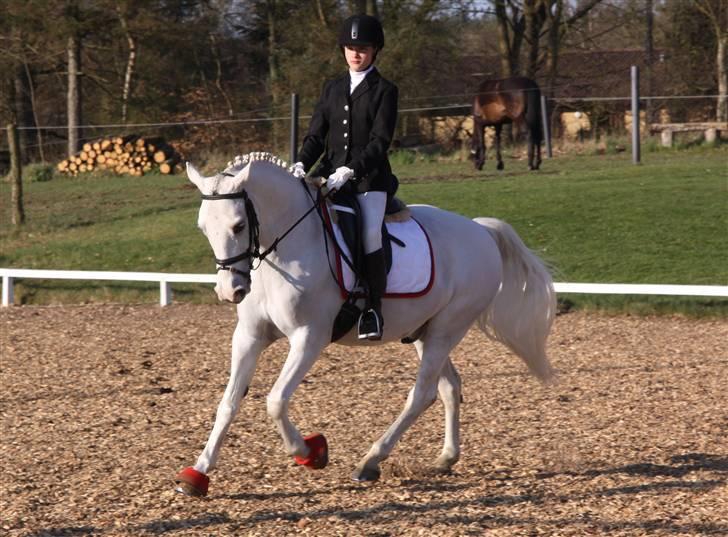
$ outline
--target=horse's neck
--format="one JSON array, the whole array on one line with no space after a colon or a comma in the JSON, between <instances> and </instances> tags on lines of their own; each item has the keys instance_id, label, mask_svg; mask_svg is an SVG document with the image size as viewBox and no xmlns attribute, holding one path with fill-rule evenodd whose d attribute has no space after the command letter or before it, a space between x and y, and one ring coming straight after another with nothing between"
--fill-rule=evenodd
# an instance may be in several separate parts
<instances>
[{"instance_id":1,"label":"horse's neck","mask_svg":"<svg viewBox=\"0 0 728 537\"><path fill-rule=\"evenodd\" d=\"M309 187L303 186L287 172L272 164L264 162L254 163L245 186L254 204L260 225L260 244L262 250L271 247L276 239L280 237L289 230L291 226L311 208L315 199L315 192L311 192L311 197L306 193ZM322 242L319 237L323 231L320 221L316 215L310 213L277 245L276 251L271 254L283 261L301 262L308 257L307 253L315 248L319 256L324 255L317 250Z\"/></svg>"}]
</instances>

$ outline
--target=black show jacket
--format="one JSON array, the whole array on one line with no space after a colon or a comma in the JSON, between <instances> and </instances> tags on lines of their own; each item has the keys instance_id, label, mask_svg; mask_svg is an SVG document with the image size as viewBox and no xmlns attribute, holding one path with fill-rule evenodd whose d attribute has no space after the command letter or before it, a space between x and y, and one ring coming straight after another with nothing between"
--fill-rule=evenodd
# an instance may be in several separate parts
<instances>
[{"instance_id":1,"label":"black show jacket","mask_svg":"<svg viewBox=\"0 0 728 537\"><path fill-rule=\"evenodd\" d=\"M398 106L398 87L382 77L375 67L350 95L350 77L348 73L325 84L320 98L316 106L298 158L308 171L324 152L317 174L326 177L343 165L355 170L354 182L359 193L371 190L388 192L391 196L397 190L398 182L392 172L387 153L393 137L396 123Z\"/></svg>"}]
</instances>

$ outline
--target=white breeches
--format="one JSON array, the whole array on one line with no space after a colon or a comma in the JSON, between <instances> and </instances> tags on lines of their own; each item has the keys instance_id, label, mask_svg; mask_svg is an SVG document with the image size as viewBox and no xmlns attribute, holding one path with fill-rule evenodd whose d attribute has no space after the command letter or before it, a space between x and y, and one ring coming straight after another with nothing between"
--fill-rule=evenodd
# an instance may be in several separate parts
<instances>
[{"instance_id":1,"label":"white breeches","mask_svg":"<svg viewBox=\"0 0 728 537\"><path fill-rule=\"evenodd\" d=\"M381 230L386 208L387 193L379 191L370 191L363 193L357 194L357 199L362 213L363 227L363 236L364 254L370 254L382 248L382 237Z\"/></svg>"}]
</instances>

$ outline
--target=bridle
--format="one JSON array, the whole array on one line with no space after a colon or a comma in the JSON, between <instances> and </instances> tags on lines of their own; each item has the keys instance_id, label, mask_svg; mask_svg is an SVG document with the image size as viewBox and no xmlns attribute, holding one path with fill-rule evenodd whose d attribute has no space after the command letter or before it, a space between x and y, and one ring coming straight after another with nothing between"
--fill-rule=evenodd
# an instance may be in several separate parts
<instances>
[{"instance_id":1,"label":"bridle","mask_svg":"<svg viewBox=\"0 0 728 537\"><path fill-rule=\"evenodd\" d=\"M253 205L245 190L224 194L219 194L201 195L201 200L220 200L243 199L245 203L245 207L248 229L249 241L247 250L241 254L228 258L221 259L215 258L217 267L217 271L226 270L234 274L238 274L249 277L250 271L253 270L253 259L263 259L269 254L272 249L270 248L261 254L259 243L259 222ZM248 259L249 269L247 273L231 266L238 262Z\"/></svg>"},{"instance_id":2,"label":"bridle","mask_svg":"<svg viewBox=\"0 0 728 537\"><path fill-rule=\"evenodd\" d=\"M244 199L248 229L249 241L247 250L240 254L229 258L221 259L215 258L218 271L224 270L249 278L251 271L257 269L262 261L272 252L276 250L278 243L282 240L294 229L313 211L317 209L330 194L335 191L330 191L319 197L310 208L280 236L275 238L270 247L261 252L259 240L260 234L259 221L253 203L244 189L238 192L223 194L201 194L201 200L221 200ZM248 260L248 272L237 269L233 266L236 262ZM260 261L255 268L252 263L256 259ZM301 183L308 193L304 179Z\"/></svg>"}]
</instances>

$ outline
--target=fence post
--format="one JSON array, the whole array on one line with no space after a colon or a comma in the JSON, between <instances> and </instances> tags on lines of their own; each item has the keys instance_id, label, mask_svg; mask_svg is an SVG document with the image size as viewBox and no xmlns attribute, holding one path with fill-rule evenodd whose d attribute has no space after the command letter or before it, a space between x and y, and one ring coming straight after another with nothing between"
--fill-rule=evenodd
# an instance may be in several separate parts
<instances>
[{"instance_id":1,"label":"fence post","mask_svg":"<svg viewBox=\"0 0 728 537\"><path fill-rule=\"evenodd\" d=\"M545 141L546 153L546 158L552 158L552 147L551 142L550 129L549 116L547 108L547 99L542 93L540 97L541 101L541 116L543 135Z\"/></svg>"},{"instance_id":2,"label":"fence post","mask_svg":"<svg viewBox=\"0 0 728 537\"><path fill-rule=\"evenodd\" d=\"M291 157L290 162L291 165L297 162L298 117L299 113L298 95L295 93L291 93L291 125L290 148L290 153Z\"/></svg>"},{"instance_id":3,"label":"fence post","mask_svg":"<svg viewBox=\"0 0 728 537\"><path fill-rule=\"evenodd\" d=\"M631 68L631 98L632 120L632 149L633 163L636 164L640 163L640 124L639 101L639 71L638 67L633 65Z\"/></svg>"},{"instance_id":4,"label":"fence post","mask_svg":"<svg viewBox=\"0 0 728 537\"><path fill-rule=\"evenodd\" d=\"M7 307L14 304L14 293L13 286L14 282L12 277L8 275L3 275L2 280L2 300L1 302L3 307Z\"/></svg>"},{"instance_id":5,"label":"fence post","mask_svg":"<svg viewBox=\"0 0 728 537\"><path fill-rule=\"evenodd\" d=\"M10 156L10 176L12 184L12 224L18 226L24 223L25 219L23 204L22 173L22 165L18 133L15 124L11 123L7 125L7 132Z\"/></svg>"},{"instance_id":6,"label":"fence post","mask_svg":"<svg viewBox=\"0 0 728 537\"><path fill-rule=\"evenodd\" d=\"M164 280L160 280L160 306L167 306L171 304L172 298L172 290L171 285L168 281Z\"/></svg>"}]
</instances>

